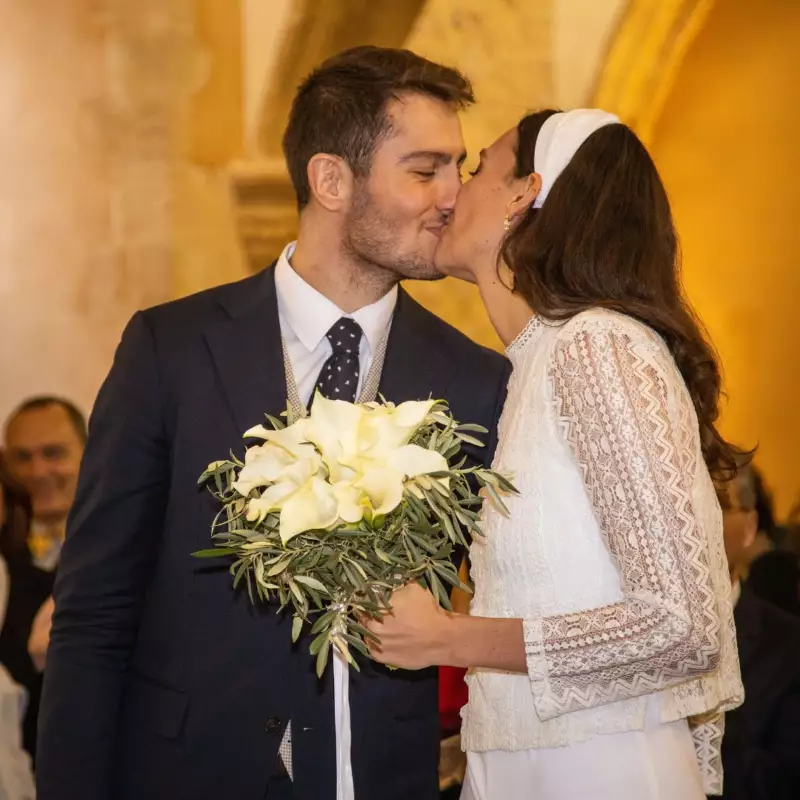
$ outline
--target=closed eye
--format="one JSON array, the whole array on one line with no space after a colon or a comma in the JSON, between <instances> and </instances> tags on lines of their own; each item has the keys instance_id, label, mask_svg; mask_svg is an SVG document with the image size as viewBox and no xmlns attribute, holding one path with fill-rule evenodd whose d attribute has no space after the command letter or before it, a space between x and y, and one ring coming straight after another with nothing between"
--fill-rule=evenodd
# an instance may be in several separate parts
<instances>
[{"instance_id":1,"label":"closed eye","mask_svg":"<svg viewBox=\"0 0 800 800\"><path fill-rule=\"evenodd\" d=\"M486 151L481 149L479 156L479 160L475 170L469 173L471 177L475 177L476 175L480 173L482 167L483 161L486 156Z\"/></svg>"},{"instance_id":2,"label":"closed eye","mask_svg":"<svg viewBox=\"0 0 800 800\"><path fill-rule=\"evenodd\" d=\"M415 171L415 174L423 178L427 179L431 179L436 175L435 171Z\"/></svg>"}]
</instances>

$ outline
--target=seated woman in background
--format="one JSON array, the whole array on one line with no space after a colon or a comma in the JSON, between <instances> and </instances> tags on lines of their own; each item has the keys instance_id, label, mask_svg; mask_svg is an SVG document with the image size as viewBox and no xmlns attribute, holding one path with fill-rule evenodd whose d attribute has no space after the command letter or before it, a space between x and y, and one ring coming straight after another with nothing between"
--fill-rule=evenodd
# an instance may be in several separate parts
<instances>
[{"instance_id":1,"label":"seated woman in background","mask_svg":"<svg viewBox=\"0 0 800 800\"><path fill-rule=\"evenodd\" d=\"M33 800L35 793L29 757L21 747L22 710L25 704L25 691L13 681L7 670L0 664L0 797L4 800ZM25 497L4 479L0 463L0 539L4 541L17 537L23 541L27 533L29 521L29 511ZM0 557L0 624L4 621L9 591L8 573L5 562Z\"/></svg>"},{"instance_id":2,"label":"seated woman in background","mask_svg":"<svg viewBox=\"0 0 800 800\"><path fill-rule=\"evenodd\" d=\"M30 506L25 493L13 483L0 463L0 479L7 505L7 520L0 533L0 552L7 568L7 576L3 596L5 613L0 634L0 662L15 681L26 689L28 696L22 727L24 748L34 759L36 740L38 711L43 679L41 668L37 668L28 651L28 643L36 616L51 596L55 577L54 572L41 569L35 565L29 548Z\"/></svg>"}]
</instances>

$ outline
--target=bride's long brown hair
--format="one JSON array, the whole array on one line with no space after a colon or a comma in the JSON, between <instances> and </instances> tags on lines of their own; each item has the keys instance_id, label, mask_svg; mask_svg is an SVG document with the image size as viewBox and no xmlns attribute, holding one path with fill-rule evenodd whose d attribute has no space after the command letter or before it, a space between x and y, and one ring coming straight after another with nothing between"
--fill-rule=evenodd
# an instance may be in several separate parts
<instances>
[{"instance_id":1,"label":"bride's long brown hair","mask_svg":"<svg viewBox=\"0 0 800 800\"><path fill-rule=\"evenodd\" d=\"M531 209L509 233L501 248L500 257L514 275L514 289L538 315L553 321L563 321L590 308L605 308L631 316L653 329L663 338L687 386L698 417L704 459L712 477L727 481L742 463L744 454L725 441L716 427L722 382L716 356L702 325L683 294L680 278L678 241L666 192L650 155L635 134L623 124L602 127L588 138L555 182L542 209ZM535 171L534 156L539 130L554 110L545 110L525 116L519 123L515 176L522 179Z\"/></svg>"}]
</instances>

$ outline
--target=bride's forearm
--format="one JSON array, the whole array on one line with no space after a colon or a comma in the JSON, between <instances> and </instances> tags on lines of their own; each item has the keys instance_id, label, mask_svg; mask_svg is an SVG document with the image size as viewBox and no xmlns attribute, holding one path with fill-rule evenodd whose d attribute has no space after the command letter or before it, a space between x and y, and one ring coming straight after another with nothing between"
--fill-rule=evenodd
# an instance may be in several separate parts
<instances>
[{"instance_id":1,"label":"bride's forearm","mask_svg":"<svg viewBox=\"0 0 800 800\"><path fill-rule=\"evenodd\" d=\"M522 619L483 618L459 614L448 614L439 641L441 652L436 659L436 663L450 666L466 668L480 667L522 673L527 673L527 668Z\"/></svg>"}]
</instances>

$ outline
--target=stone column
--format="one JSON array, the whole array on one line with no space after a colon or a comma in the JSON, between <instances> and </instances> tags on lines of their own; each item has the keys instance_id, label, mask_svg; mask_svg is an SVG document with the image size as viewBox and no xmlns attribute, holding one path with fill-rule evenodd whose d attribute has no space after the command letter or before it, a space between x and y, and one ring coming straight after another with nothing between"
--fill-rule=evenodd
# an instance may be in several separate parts
<instances>
[{"instance_id":1,"label":"stone column","mask_svg":"<svg viewBox=\"0 0 800 800\"><path fill-rule=\"evenodd\" d=\"M44 392L68 395L88 410L107 370L124 324L136 309L167 299L171 292L171 166L175 107L185 91L192 32L191 0L25 0L0 0L0 300L4 331L0 355L0 417L27 395Z\"/></svg>"}]
</instances>

